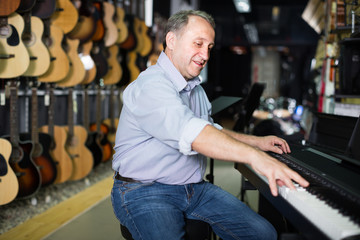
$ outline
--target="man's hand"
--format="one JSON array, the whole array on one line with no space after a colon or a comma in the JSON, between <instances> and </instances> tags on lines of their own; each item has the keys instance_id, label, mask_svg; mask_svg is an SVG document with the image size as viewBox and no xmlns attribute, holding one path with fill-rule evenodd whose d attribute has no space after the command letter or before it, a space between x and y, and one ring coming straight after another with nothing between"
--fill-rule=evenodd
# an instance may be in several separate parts
<instances>
[{"instance_id":1,"label":"man's hand","mask_svg":"<svg viewBox=\"0 0 360 240\"><path fill-rule=\"evenodd\" d=\"M251 161L251 167L258 173L266 177L267 177L270 189L273 196L278 196L278 191L277 186L285 186L291 189L296 190L295 185L294 187L293 180L299 184L303 187L307 187L310 183L307 181L296 172L292 170L284 164L273 158L267 154L259 151L259 156Z\"/></svg>"},{"instance_id":2,"label":"man's hand","mask_svg":"<svg viewBox=\"0 0 360 240\"><path fill-rule=\"evenodd\" d=\"M284 139L274 136L266 136L264 137L259 137L258 144L258 148L259 148L264 151L271 151L280 154L286 153L290 153L291 152L290 148L288 144Z\"/></svg>"}]
</instances>

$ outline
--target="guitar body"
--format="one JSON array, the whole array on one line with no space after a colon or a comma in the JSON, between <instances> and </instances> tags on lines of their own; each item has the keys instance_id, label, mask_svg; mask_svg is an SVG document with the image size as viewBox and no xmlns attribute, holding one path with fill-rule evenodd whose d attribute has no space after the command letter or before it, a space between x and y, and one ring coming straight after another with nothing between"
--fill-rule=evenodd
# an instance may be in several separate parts
<instances>
[{"instance_id":1,"label":"guitar body","mask_svg":"<svg viewBox=\"0 0 360 240\"><path fill-rule=\"evenodd\" d=\"M150 54L152 49L152 41L149 36L148 33L149 28L146 25L144 21L140 21L141 31L141 37L143 44L142 48L139 52L139 54L143 57L144 57Z\"/></svg>"},{"instance_id":2,"label":"guitar body","mask_svg":"<svg viewBox=\"0 0 360 240\"><path fill-rule=\"evenodd\" d=\"M121 43L120 47L125 50L130 51L134 50L137 45L137 39L134 32L134 19L133 15L127 14L126 13L124 20L128 30L128 35L126 39Z\"/></svg>"},{"instance_id":3,"label":"guitar body","mask_svg":"<svg viewBox=\"0 0 360 240\"><path fill-rule=\"evenodd\" d=\"M97 123L90 125L90 132L97 132L99 140L100 144L102 148L103 157L102 158L102 162L105 162L111 159L112 155L112 146L110 142L109 142L107 138L107 134L109 130L107 126L103 124L100 124L100 130L98 133L97 130Z\"/></svg>"},{"instance_id":4,"label":"guitar body","mask_svg":"<svg viewBox=\"0 0 360 240\"><path fill-rule=\"evenodd\" d=\"M9 164L9 160L11 153L12 150L11 143L7 140L0 138L0 192L2 193L0 196L0 205L4 205L9 203L15 199L18 193L19 189L19 184L16 176Z\"/></svg>"},{"instance_id":5,"label":"guitar body","mask_svg":"<svg viewBox=\"0 0 360 240\"><path fill-rule=\"evenodd\" d=\"M106 31L105 30L104 41L105 47L109 47L116 43L119 34L118 31L117 27L113 19L114 19L115 11L115 7L110 3L105 1L101 4L103 4L104 17L103 19Z\"/></svg>"},{"instance_id":6,"label":"guitar body","mask_svg":"<svg viewBox=\"0 0 360 240\"><path fill-rule=\"evenodd\" d=\"M96 42L103 40L103 39L105 35L105 27L103 19L103 11L102 4L99 2L93 2L94 10L94 15L97 21L96 22L96 30L92 38L93 41Z\"/></svg>"},{"instance_id":7,"label":"guitar body","mask_svg":"<svg viewBox=\"0 0 360 240\"><path fill-rule=\"evenodd\" d=\"M126 58L127 56L127 66L129 70L130 75L129 78L129 83L133 82L137 78L140 73L140 70L136 63L137 59L137 53L134 49L133 51L128 52Z\"/></svg>"},{"instance_id":8,"label":"guitar body","mask_svg":"<svg viewBox=\"0 0 360 240\"><path fill-rule=\"evenodd\" d=\"M49 151L51 143L52 143L52 139L50 135L43 133L39 133L39 146L33 145L32 157L33 161L39 169L41 177L41 185L42 187L47 186L51 184L55 181L57 174L56 164ZM20 133L20 140L25 141L31 141L31 134L26 133L22 133L21 135ZM37 154L35 154L35 148L39 149Z\"/></svg>"},{"instance_id":9,"label":"guitar body","mask_svg":"<svg viewBox=\"0 0 360 240\"><path fill-rule=\"evenodd\" d=\"M0 16L7 16L14 12L18 9L19 6L21 1L19 0L8 0L6 1L1 1Z\"/></svg>"},{"instance_id":10,"label":"guitar body","mask_svg":"<svg viewBox=\"0 0 360 240\"><path fill-rule=\"evenodd\" d=\"M36 0L20 0L20 4L19 7L15 10L19 13L21 13L31 10L34 6L36 2Z\"/></svg>"},{"instance_id":11,"label":"guitar body","mask_svg":"<svg viewBox=\"0 0 360 240\"><path fill-rule=\"evenodd\" d=\"M81 126L77 125L78 126L74 126L74 136L69 136L66 145L66 149L70 156L72 160L73 164L73 170L71 175L70 180L78 180L82 179L88 175L91 171L93 167L94 161L92 154L85 144L87 139L87 132L85 128ZM66 128L68 132L68 127L66 127Z\"/></svg>"},{"instance_id":12,"label":"guitar body","mask_svg":"<svg viewBox=\"0 0 360 240\"><path fill-rule=\"evenodd\" d=\"M95 42L91 52L91 56L95 63L96 67L96 74L95 79L99 80L105 76L109 69L109 67L107 59L105 56L105 48L102 41L98 41L100 42Z\"/></svg>"},{"instance_id":13,"label":"guitar body","mask_svg":"<svg viewBox=\"0 0 360 240\"><path fill-rule=\"evenodd\" d=\"M94 43L90 40L81 45L82 50L81 53L81 59L85 68L85 76L82 82L80 83L85 84L89 84L95 79L97 70L96 71L96 66L94 61L91 56L91 51L93 44Z\"/></svg>"},{"instance_id":14,"label":"guitar body","mask_svg":"<svg viewBox=\"0 0 360 240\"><path fill-rule=\"evenodd\" d=\"M127 39L128 35L128 29L124 20L125 18L125 13L124 9L120 7L116 7L116 14L115 23L118 30L118 38L116 42L117 44L121 44L122 43Z\"/></svg>"},{"instance_id":15,"label":"guitar body","mask_svg":"<svg viewBox=\"0 0 360 240\"><path fill-rule=\"evenodd\" d=\"M81 5L78 11L79 13L79 19L75 27L74 28L67 36L72 39L78 39L80 40L80 44L82 44L88 41L92 38L96 31L96 27L97 17L94 13L95 7L90 5L88 1L90 0L82 0Z\"/></svg>"},{"instance_id":16,"label":"guitar body","mask_svg":"<svg viewBox=\"0 0 360 240\"><path fill-rule=\"evenodd\" d=\"M23 74L27 69L29 65L30 61L29 55L26 48L21 39L21 35L23 31L24 27L24 21L22 17L18 13L14 12L8 18L8 26L1 27L0 36L0 78L14 78L19 76Z\"/></svg>"},{"instance_id":17,"label":"guitar body","mask_svg":"<svg viewBox=\"0 0 360 240\"><path fill-rule=\"evenodd\" d=\"M119 82L122 76L122 71L121 66L118 60L118 56L119 50L117 45L112 45L112 46L108 48L109 55L108 59L108 63L109 67L107 72L105 76L103 77L104 81L104 85L110 85L115 84Z\"/></svg>"},{"instance_id":18,"label":"guitar body","mask_svg":"<svg viewBox=\"0 0 360 240\"><path fill-rule=\"evenodd\" d=\"M27 40L23 40L26 47L29 53L30 59L29 66L23 75L24 76L33 76L31 77L39 76L43 74L47 71L50 66L50 54L47 48L41 39L43 34L44 26L42 21L39 17L31 16L31 30L32 28L31 38Z\"/></svg>"},{"instance_id":19,"label":"guitar body","mask_svg":"<svg viewBox=\"0 0 360 240\"><path fill-rule=\"evenodd\" d=\"M68 153L65 148L67 137L67 133L64 127L60 126L54 126L53 146L50 147L50 154L53 158L56 163L57 173L54 183L61 183L65 182L70 179L73 169L73 164L71 159ZM39 128L40 132L48 133L49 129L48 130L48 126L43 126Z\"/></svg>"},{"instance_id":20,"label":"guitar body","mask_svg":"<svg viewBox=\"0 0 360 240\"><path fill-rule=\"evenodd\" d=\"M71 39L67 38L67 44L69 49L68 51L68 55L70 63L70 66L69 71L66 77L57 83L58 86L63 87L69 87L74 86L82 82L85 76L85 68L78 54L78 48L80 41L77 39Z\"/></svg>"},{"instance_id":21,"label":"guitar body","mask_svg":"<svg viewBox=\"0 0 360 240\"><path fill-rule=\"evenodd\" d=\"M72 31L78 22L79 14L76 8L70 0L56 0L56 7L55 11L51 16L52 24L54 24L58 26L63 30L64 34L66 34Z\"/></svg>"},{"instance_id":22,"label":"guitar body","mask_svg":"<svg viewBox=\"0 0 360 240\"><path fill-rule=\"evenodd\" d=\"M112 119L108 118L103 121L103 124L107 126L109 130L107 134L107 138L110 143L114 146L116 137L116 134L118 122L119 121L116 117L116 119ZM111 121L115 122L113 127L110 126L112 125Z\"/></svg>"},{"instance_id":23,"label":"guitar body","mask_svg":"<svg viewBox=\"0 0 360 240\"><path fill-rule=\"evenodd\" d=\"M31 157L31 152L34 144L30 141L19 141L19 146L17 147L13 146L12 150L12 154L9 161L10 165L15 173L19 184L19 190L16 198L27 198L32 196L37 193L41 186L41 177L40 172L38 168ZM12 156L14 155L21 156L16 158ZM10 137L4 137L6 138L10 140Z\"/></svg>"},{"instance_id":24,"label":"guitar body","mask_svg":"<svg viewBox=\"0 0 360 240\"><path fill-rule=\"evenodd\" d=\"M50 66L49 67L45 74L39 76L38 81L43 82L58 82L66 77L70 69L70 64L69 59L66 53L62 47L62 42L64 34L61 29L55 25L51 24L50 26L50 36L47 36L45 43L49 50L51 58Z\"/></svg>"},{"instance_id":25,"label":"guitar body","mask_svg":"<svg viewBox=\"0 0 360 240\"><path fill-rule=\"evenodd\" d=\"M89 132L88 135L86 142L86 147L91 151L94 161L94 168L102 162L103 156L103 152L99 139L98 133L96 132Z\"/></svg>"},{"instance_id":26,"label":"guitar body","mask_svg":"<svg viewBox=\"0 0 360 240\"><path fill-rule=\"evenodd\" d=\"M37 0L33 8L32 9L32 15L35 16L39 17L41 19L45 19L50 18L53 13L54 13L56 6L56 0Z\"/></svg>"}]
</instances>

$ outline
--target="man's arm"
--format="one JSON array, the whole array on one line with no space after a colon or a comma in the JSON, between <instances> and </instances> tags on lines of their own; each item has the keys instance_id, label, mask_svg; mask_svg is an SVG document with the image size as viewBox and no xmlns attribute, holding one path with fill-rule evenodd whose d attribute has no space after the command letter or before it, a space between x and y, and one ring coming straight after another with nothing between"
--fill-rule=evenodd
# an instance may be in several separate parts
<instances>
[{"instance_id":1,"label":"man's arm","mask_svg":"<svg viewBox=\"0 0 360 240\"><path fill-rule=\"evenodd\" d=\"M235 134L227 132L230 130L221 130L221 131L210 125L207 125L194 140L192 144L193 150L212 158L220 160L230 161L249 164L256 172L267 177L271 191L274 196L278 195L277 185L285 185L291 189L295 189L292 180L296 181L302 186L306 187L309 183L297 173L286 166L286 165L271 157L267 154L252 146L269 146L275 144L271 147L278 148L276 145L282 140L273 141L273 138L252 138L247 139L251 145L245 143L246 136L239 136L245 138L244 142L238 140ZM256 144L256 140L263 143L260 144ZM266 140L272 140L265 145Z\"/></svg>"}]
</instances>

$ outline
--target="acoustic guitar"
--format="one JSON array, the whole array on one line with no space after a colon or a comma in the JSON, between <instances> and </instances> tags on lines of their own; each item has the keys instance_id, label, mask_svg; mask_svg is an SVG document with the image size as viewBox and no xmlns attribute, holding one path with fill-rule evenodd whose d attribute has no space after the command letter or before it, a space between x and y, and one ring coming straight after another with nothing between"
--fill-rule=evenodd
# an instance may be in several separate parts
<instances>
[{"instance_id":1,"label":"acoustic guitar","mask_svg":"<svg viewBox=\"0 0 360 240\"><path fill-rule=\"evenodd\" d=\"M110 85L118 83L121 79L122 75L122 69L119 60L118 61L119 48L117 44L115 44L110 47L107 50L109 54L107 55L109 55L107 59L108 65L108 70L106 74L103 78L104 82L104 85Z\"/></svg>"},{"instance_id":2,"label":"acoustic guitar","mask_svg":"<svg viewBox=\"0 0 360 240\"><path fill-rule=\"evenodd\" d=\"M78 51L80 40L76 39L72 39L66 38L66 45L67 53L69 60L70 64L69 71L66 77L57 83L57 86L62 87L72 87L76 85L81 83L85 77L85 69L84 65L79 56Z\"/></svg>"},{"instance_id":3,"label":"acoustic guitar","mask_svg":"<svg viewBox=\"0 0 360 240\"><path fill-rule=\"evenodd\" d=\"M99 141L102 148L103 157L101 162L105 162L111 159L112 155L112 146L110 142L109 142L107 138L107 134L109 131L108 127L106 125L102 124L102 119L101 108L102 100L101 87L99 87L103 84L99 83L97 87L96 104L96 122L90 125L90 131L98 133Z\"/></svg>"},{"instance_id":4,"label":"acoustic guitar","mask_svg":"<svg viewBox=\"0 0 360 240\"><path fill-rule=\"evenodd\" d=\"M77 23L78 22L79 14L76 8L70 0L56 0L56 6L55 11L51 16L51 18L52 24L56 25L61 28L65 35L66 34L67 34L73 30Z\"/></svg>"},{"instance_id":5,"label":"acoustic guitar","mask_svg":"<svg viewBox=\"0 0 360 240\"><path fill-rule=\"evenodd\" d=\"M142 48L138 50L138 54L139 53L141 57L146 57L151 53L152 47L152 41L148 34L149 30L145 22L145 5L144 0L138 0L137 5L138 9L139 21L139 30L138 30L142 40Z\"/></svg>"},{"instance_id":6,"label":"acoustic guitar","mask_svg":"<svg viewBox=\"0 0 360 240\"><path fill-rule=\"evenodd\" d=\"M70 64L69 59L66 53L62 47L62 43L64 35L60 27L50 23L50 19L45 19L47 20L43 20L44 24L44 29L43 40L49 51L51 60L50 65L47 71L42 75L38 76L38 81L43 82L58 82L66 77L70 69Z\"/></svg>"},{"instance_id":7,"label":"acoustic guitar","mask_svg":"<svg viewBox=\"0 0 360 240\"><path fill-rule=\"evenodd\" d=\"M67 36L71 39L78 39L80 40L80 44L87 42L92 38L96 31L96 24L98 15L95 14L95 8L89 1L89 0L76 0L75 2L74 0L75 6L78 6L79 18L75 26L72 31L67 34Z\"/></svg>"},{"instance_id":8,"label":"acoustic guitar","mask_svg":"<svg viewBox=\"0 0 360 240\"><path fill-rule=\"evenodd\" d=\"M9 164L9 160L11 153L12 149L11 144L8 140L1 138L0 139L0 192L2 193L0 196L0 205L4 205L9 203L15 199L18 193L19 189L19 184L16 176Z\"/></svg>"},{"instance_id":9,"label":"acoustic guitar","mask_svg":"<svg viewBox=\"0 0 360 240\"><path fill-rule=\"evenodd\" d=\"M52 139L50 147L50 153L52 157L57 164L56 165L57 172L55 181L53 182L56 184L65 182L70 179L73 170L73 166L72 161L68 153L65 148L67 139L67 133L65 127L61 126L55 125L54 121L55 113L55 102L56 100L54 92L54 83L46 83L46 90L50 100L48 108L48 125L40 126L39 131L43 133L47 133Z\"/></svg>"},{"instance_id":10,"label":"acoustic guitar","mask_svg":"<svg viewBox=\"0 0 360 240\"><path fill-rule=\"evenodd\" d=\"M50 154L50 147L52 143L52 138L49 134L43 133L38 131L38 104L37 87L37 83L34 79L30 82L32 95L31 96L31 133L21 133L19 138L23 141L32 141L33 145L33 148L31 152L31 157L39 169L41 177L41 187L47 186L51 184L55 181L57 173L56 163Z\"/></svg>"},{"instance_id":11,"label":"acoustic guitar","mask_svg":"<svg viewBox=\"0 0 360 240\"><path fill-rule=\"evenodd\" d=\"M56 8L56 0L38 0L34 2L36 3L35 4L32 8L32 15L38 17L43 20L45 19L49 19L54 12Z\"/></svg>"},{"instance_id":12,"label":"acoustic guitar","mask_svg":"<svg viewBox=\"0 0 360 240\"><path fill-rule=\"evenodd\" d=\"M87 133L86 129L82 126L78 125L74 126L74 109L73 88L69 86L68 101L68 126L66 127L67 133L67 139L65 147L71 158L73 163L73 170L71 175L70 180L79 180L84 178L90 173L92 169L94 164L94 160L92 154L85 144L87 139Z\"/></svg>"},{"instance_id":13,"label":"acoustic guitar","mask_svg":"<svg viewBox=\"0 0 360 240\"><path fill-rule=\"evenodd\" d=\"M90 117L89 110L90 112L89 105L89 91L88 87L85 87L83 92L84 92L84 115L83 121L85 129L86 128L88 135L86 142L86 145L92 153L94 161L94 168L102 162L103 156L102 147L100 143L100 138L99 133L94 131L90 132Z\"/></svg>"},{"instance_id":14,"label":"acoustic guitar","mask_svg":"<svg viewBox=\"0 0 360 240\"><path fill-rule=\"evenodd\" d=\"M103 124L107 126L108 127L107 138L108 140L111 144L113 147L115 144L115 140L117 128L118 123L119 119L115 117L115 113L114 115L115 109L115 103L114 105L115 97L114 92L116 88L116 85L112 85L110 86L109 105L109 118L103 120ZM114 153L114 150L111 151Z\"/></svg>"},{"instance_id":15,"label":"acoustic guitar","mask_svg":"<svg viewBox=\"0 0 360 240\"><path fill-rule=\"evenodd\" d=\"M104 17L103 19L105 27L104 43L105 47L109 47L115 44L118 38L119 32L118 34L118 29L114 21L115 11L115 6L110 3L106 1L102 2L103 7Z\"/></svg>"},{"instance_id":16,"label":"acoustic guitar","mask_svg":"<svg viewBox=\"0 0 360 240\"><path fill-rule=\"evenodd\" d=\"M41 177L40 172L38 168L34 162L32 158L33 143L30 141L21 141L19 137L18 126L18 114L17 105L18 91L17 80L11 79L8 86L10 90L10 136L4 137L11 142L12 150L9 162L11 167L16 174L19 185L19 190L16 198L25 198L33 196L37 193L41 186Z\"/></svg>"},{"instance_id":17,"label":"acoustic guitar","mask_svg":"<svg viewBox=\"0 0 360 240\"><path fill-rule=\"evenodd\" d=\"M80 45L80 51L79 56L84 66L85 70L85 76L82 82L80 83L85 85L89 84L95 80L97 69L96 70L96 65L92 57L91 56L91 50L93 46L93 42L90 40Z\"/></svg>"},{"instance_id":18,"label":"acoustic guitar","mask_svg":"<svg viewBox=\"0 0 360 240\"><path fill-rule=\"evenodd\" d=\"M21 35L23 31L24 27L24 20L18 13L14 12L7 16L0 16L0 74L0 78L5 78L5 79L18 77L24 73L27 69L29 65L30 61L29 55L27 50L21 39Z\"/></svg>"},{"instance_id":19,"label":"acoustic guitar","mask_svg":"<svg viewBox=\"0 0 360 240\"><path fill-rule=\"evenodd\" d=\"M125 6L125 13L124 22L128 30L127 38L123 41L120 45L121 50L131 51L134 50L137 45L137 39L134 32L134 15L132 11L131 10L131 2L130 0L129 5Z\"/></svg>"},{"instance_id":20,"label":"acoustic guitar","mask_svg":"<svg viewBox=\"0 0 360 240\"><path fill-rule=\"evenodd\" d=\"M127 39L128 35L128 29L124 20L125 18L125 11L123 7L123 6L120 5L117 0L113 0L113 4L115 8L114 21L116 25L118 33L118 38L116 41L117 44L121 44L122 43Z\"/></svg>"},{"instance_id":21,"label":"acoustic guitar","mask_svg":"<svg viewBox=\"0 0 360 240\"><path fill-rule=\"evenodd\" d=\"M23 17L25 22L25 27L22 36L22 40L28 51L30 59L29 66L22 76L27 76L32 77L39 76L45 73L49 69L50 65L50 54L47 48L41 39L43 34L44 28L43 21L39 18L31 15L31 11L29 11L24 13Z\"/></svg>"}]
</instances>

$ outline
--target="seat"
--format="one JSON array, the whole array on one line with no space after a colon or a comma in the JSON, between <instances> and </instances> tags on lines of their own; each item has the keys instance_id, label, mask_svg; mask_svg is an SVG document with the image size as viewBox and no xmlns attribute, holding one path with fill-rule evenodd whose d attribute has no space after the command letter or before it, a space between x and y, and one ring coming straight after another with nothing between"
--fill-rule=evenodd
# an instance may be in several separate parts
<instances>
[{"instance_id":1,"label":"seat","mask_svg":"<svg viewBox=\"0 0 360 240\"><path fill-rule=\"evenodd\" d=\"M186 227L185 240L210 240L212 231L210 226L208 223L198 220L188 219L184 220L186 221L185 225ZM127 240L133 240L132 236L128 229L124 226L120 224L120 228L122 236Z\"/></svg>"}]
</instances>

